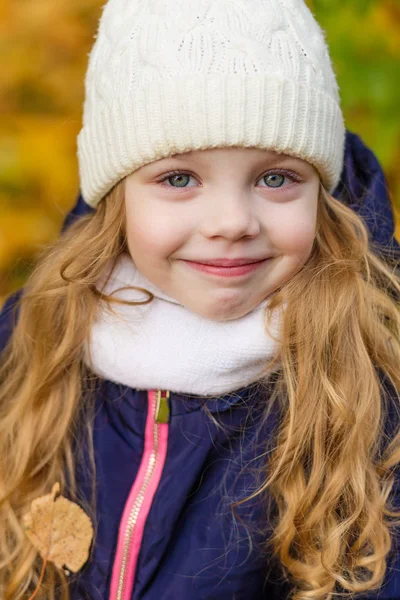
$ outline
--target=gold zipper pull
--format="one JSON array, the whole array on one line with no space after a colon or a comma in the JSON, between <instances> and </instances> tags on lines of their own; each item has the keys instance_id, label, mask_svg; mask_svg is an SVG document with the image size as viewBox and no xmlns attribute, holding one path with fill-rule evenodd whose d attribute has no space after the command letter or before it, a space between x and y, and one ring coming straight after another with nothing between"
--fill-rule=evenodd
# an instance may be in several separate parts
<instances>
[{"instance_id":1,"label":"gold zipper pull","mask_svg":"<svg viewBox=\"0 0 400 600\"><path fill-rule=\"evenodd\" d=\"M156 407L154 419L156 423L169 423L170 415L170 409L169 402L170 392L166 390L156 390Z\"/></svg>"}]
</instances>

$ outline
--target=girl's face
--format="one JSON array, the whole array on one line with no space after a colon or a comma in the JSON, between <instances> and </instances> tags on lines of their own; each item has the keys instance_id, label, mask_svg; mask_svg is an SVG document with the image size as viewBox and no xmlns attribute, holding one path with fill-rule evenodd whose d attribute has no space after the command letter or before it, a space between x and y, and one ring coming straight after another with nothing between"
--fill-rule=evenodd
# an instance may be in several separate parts
<instances>
[{"instance_id":1,"label":"girl's face","mask_svg":"<svg viewBox=\"0 0 400 600\"><path fill-rule=\"evenodd\" d=\"M127 241L131 257L141 273L162 290L190 310L205 318L220 321L232 320L246 315L303 267L311 252L316 230L317 208L320 182L316 169L303 160L259 149L230 147L195 151L162 159L141 167L126 178L125 196ZM223 259L239 259L264 260L253 270L245 274L227 277L198 270L190 263Z\"/></svg>"}]
</instances>

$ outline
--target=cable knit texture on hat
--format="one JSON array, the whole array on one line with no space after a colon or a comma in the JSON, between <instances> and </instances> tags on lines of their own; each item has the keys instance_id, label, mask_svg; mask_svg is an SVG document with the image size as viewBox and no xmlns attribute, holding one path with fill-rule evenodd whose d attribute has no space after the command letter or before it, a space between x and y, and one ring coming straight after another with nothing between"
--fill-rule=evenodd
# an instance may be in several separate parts
<instances>
[{"instance_id":1,"label":"cable knit texture on hat","mask_svg":"<svg viewBox=\"0 0 400 600\"><path fill-rule=\"evenodd\" d=\"M193 150L231 146L256 147L300 157L316 167L326 188L332 192L339 180L343 164L345 130L336 81L323 32L303 0L110 0L104 7L86 75L83 126L78 136L78 155L82 194L85 201L94 207L117 182L141 166L165 157Z\"/></svg>"}]
</instances>

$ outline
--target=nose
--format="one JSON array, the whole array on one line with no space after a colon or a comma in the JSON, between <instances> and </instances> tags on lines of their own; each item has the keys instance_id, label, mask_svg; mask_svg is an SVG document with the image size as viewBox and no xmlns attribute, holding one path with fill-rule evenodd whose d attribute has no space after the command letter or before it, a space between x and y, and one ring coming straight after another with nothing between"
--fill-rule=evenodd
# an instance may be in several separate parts
<instances>
[{"instance_id":1,"label":"nose","mask_svg":"<svg viewBox=\"0 0 400 600\"><path fill-rule=\"evenodd\" d=\"M225 191L225 193L213 194L203 213L203 218L201 230L202 235L209 238L217 236L231 240L235 240L245 236L256 237L260 232L260 222L255 209L254 202L248 193L235 191L231 192Z\"/></svg>"}]
</instances>

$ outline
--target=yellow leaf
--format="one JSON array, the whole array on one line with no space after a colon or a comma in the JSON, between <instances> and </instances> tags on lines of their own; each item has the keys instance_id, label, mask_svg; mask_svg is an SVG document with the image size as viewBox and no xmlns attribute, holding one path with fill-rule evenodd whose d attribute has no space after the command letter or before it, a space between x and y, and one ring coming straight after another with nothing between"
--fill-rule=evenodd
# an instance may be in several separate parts
<instances>
[{"instance_id":1,"label":"yellow leaf","mask_svg":"<svg viewBox=\"0 0 400 600\"><path fill-rule=\"evenodd\" d=\"M86 562L89 555L89 550L93 537L93 528L90 518L78 505L62 496L55 497L60 489L60 483L55 483L50 494L40 497L32 501L30 511L24 516L23 521L26 534L43 559L54 562L57 567L61 568L66 567L70 571L76 573Z\"/></svg>"}]
</instances>

